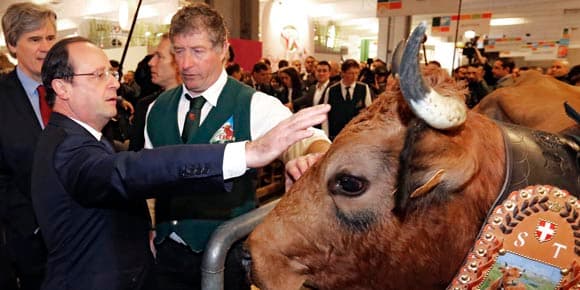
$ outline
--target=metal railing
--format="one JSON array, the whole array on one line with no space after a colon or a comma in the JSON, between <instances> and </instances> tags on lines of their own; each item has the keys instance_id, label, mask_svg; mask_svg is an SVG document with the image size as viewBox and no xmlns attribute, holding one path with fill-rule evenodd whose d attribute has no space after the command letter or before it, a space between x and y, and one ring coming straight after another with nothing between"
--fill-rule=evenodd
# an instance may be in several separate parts
<instances>
[{"instance_id":1,"label":"metal railing","mask_svg":"<svg viewBox=\"0 0 580 290\"><path fill-rule=\"evenodd\" d=\"M224 223L217 228L212 235L204 252L201 269L202 275L202 290L224 290L224 276L226 256L231 246L237 241L247 236L264 218L275 206L279 200L275 200L254 210Z\"/></svg>"}]
</instances>

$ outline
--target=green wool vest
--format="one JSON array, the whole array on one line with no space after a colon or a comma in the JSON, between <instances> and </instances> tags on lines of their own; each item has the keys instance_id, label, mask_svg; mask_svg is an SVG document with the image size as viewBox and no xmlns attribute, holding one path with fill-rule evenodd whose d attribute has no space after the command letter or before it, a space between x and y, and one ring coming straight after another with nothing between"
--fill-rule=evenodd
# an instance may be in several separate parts
<instances>
[{"instance_id":1,"label":"green wool vest","mask_svg":"<svg viewBox=\"0 0 580 290\"><path fill-rule=\"evenodd\" d=\"M157 195L155 211L157 223L157 231L156 242L160 244L172 231L177 234L196 252L202 252L213 231L224 221L248 212L256 207L255 188L255 171L248 171L246 174L233 180L233 187L231 192L198 192L194 194L180 195L164 192ZM191 136L187 144L202 144L225 143L237 141L251 140L250 127L250 102L255 90L229 77L227 82L219 97L216 107L212 108L195 135ZM179 144L183 144L177 121L177 110L183 87L179 86L160 95L151 109L147 119L147 132L154 147Z\"/></svg>"}]
</instances>

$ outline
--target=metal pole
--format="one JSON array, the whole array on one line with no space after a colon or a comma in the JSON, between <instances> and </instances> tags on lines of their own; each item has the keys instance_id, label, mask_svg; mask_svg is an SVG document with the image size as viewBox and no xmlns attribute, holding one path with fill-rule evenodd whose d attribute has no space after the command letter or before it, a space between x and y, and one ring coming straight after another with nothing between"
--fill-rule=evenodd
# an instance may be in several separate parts
<instances>
[{"instance_id":1,"label":"metal pole","mask_svg":"<svg viewBox=\"0 0 580 290\"><path fill-rule=\"evenodd\" d=\"M274 207L280 200L275 200L250 212L226 222L219 226L212 235L204 251L201 268L202 276L201 290L224 290L224 276L226 256L230 248L235 242L244 238L253 230Z\"/></svg>"},{"instance_id":2,"label":"metal pole","mask_svg":"<svg viewBox=\"0 0 580 290\"><path fill-rule=\"evenodd\" d=\"M455 67L455 62L457 46L458 33L459 29L461 13L462 4L462 0L459 0L458 11L457 15L458 19L457 20L457 24L455 34L454 43L454 47L452 63L452 69L451 67L452 72L454 71Z\"/></svg>"},{"instance_id":3,"label":"metal pole","mask_svg":"<svg viewBox=\"0 0 580 290\"><path fill-rule=\"evenodd\" d=\"M139 13L142 2L142 0L138 0L137 8L136 9L133 17L131 26L124 48L120 62L120 66L119 68L120 72L122 72L124 61L125 60L128 49L134 30L134 28L136 24L138 13Z\"/></svg>"}]
</instances>

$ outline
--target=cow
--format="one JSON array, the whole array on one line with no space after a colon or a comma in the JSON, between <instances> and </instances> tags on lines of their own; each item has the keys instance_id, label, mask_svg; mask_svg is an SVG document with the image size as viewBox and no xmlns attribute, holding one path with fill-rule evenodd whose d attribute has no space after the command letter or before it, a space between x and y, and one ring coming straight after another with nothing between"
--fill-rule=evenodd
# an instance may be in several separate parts
<instances>
[{"instance_id":1,"label":"cow","mask_svg":"<svg viewBox=\"0 0 580 290\"><path fill-rule=\"evenodd\" d=\"M539 130L555 133L561 132L575 125L571 118L568 118L562 109L562 104L567 101L572 107L580 108L580 87L576 86L572 86L547 75L543 75L535 70L521 72L520 76L516 78L513 86L498 89L487 95L473 110L497 120L512 123Z\"/></svg>"},{"instance_id":2,"label":"cow","mask_svg":"<svg viewBox=\"0 0 580 290\"><path fill-rule=\"evenodd\" d=\"M474 242L487 213L502 188L506 174L506 148L501 126L486 116L467 110L464 100L465 88L453 81L445 71L426 67L422 78L417 56L426 25L422 23L412 34L403 50L396 50L393 68L400 81L349 123L337 137L327 153L306 171L250 235L245 244L247 250L245 263L254 284L263 290L327 289L443 289L448 286ZM580 178L563 187L580 193ZM572 176L578 179L578 168L573 165Z\"/></svg>"},{"instance_id":3,"label":"cow","mask_svg":"<svg viewBox=\"0 0 580 290\"><path fill-rule=\"evenodd\" d=\"M506 262L505 267L499 267L500 273L501 271L501 276L499 277L490 285L489 290L525 290L526 288L522 282L518 281L522 274L526 270L521 270L517 267L509 267Z\"/></svg>"}]
</instances>

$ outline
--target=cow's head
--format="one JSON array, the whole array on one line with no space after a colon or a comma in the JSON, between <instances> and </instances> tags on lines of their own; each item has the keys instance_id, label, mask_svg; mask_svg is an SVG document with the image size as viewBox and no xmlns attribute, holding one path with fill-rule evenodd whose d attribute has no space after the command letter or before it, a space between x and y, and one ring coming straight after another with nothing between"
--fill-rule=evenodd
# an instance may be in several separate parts
<instances>
[{"instance_id":1,"label":"cow's head","mask_svg":"<svg viewBox=\"0 0 580 290\"><path fill-rule=\"evenodd\" d=\"M507 263L506 262L505 267L499 267L500 272L502 277L498 278L498 279L500 283L499 285L504 287L511 286L515 286L519 284L519 279L525 271L525 269L521 270L517 267L511 267L507 265ZM499 288L502 289L504 288Z\"/></svg>"},{"instance_id":2,"label":"cow's head","mask_svg":"<svg viewBox=\"0 0 580 290\"><path fill-rule=\"evenodd\" d=\"M308 288L317 289L415 289L444 288L451 279L474 240L480 225L500 186L503 175L504 161L502 137L496 126L484 117L466 112L463 95L465 91L442 70L431 69L422 75L416 56L425 30L424 24L414 31L403 52L396 53L394 66L400 82L391 83L387 92L347 125L335 140L328 153L301 178L250 236L246 245L253 259L251 265L253 281L263 290Z\"/></svg>"}]
</instances>

